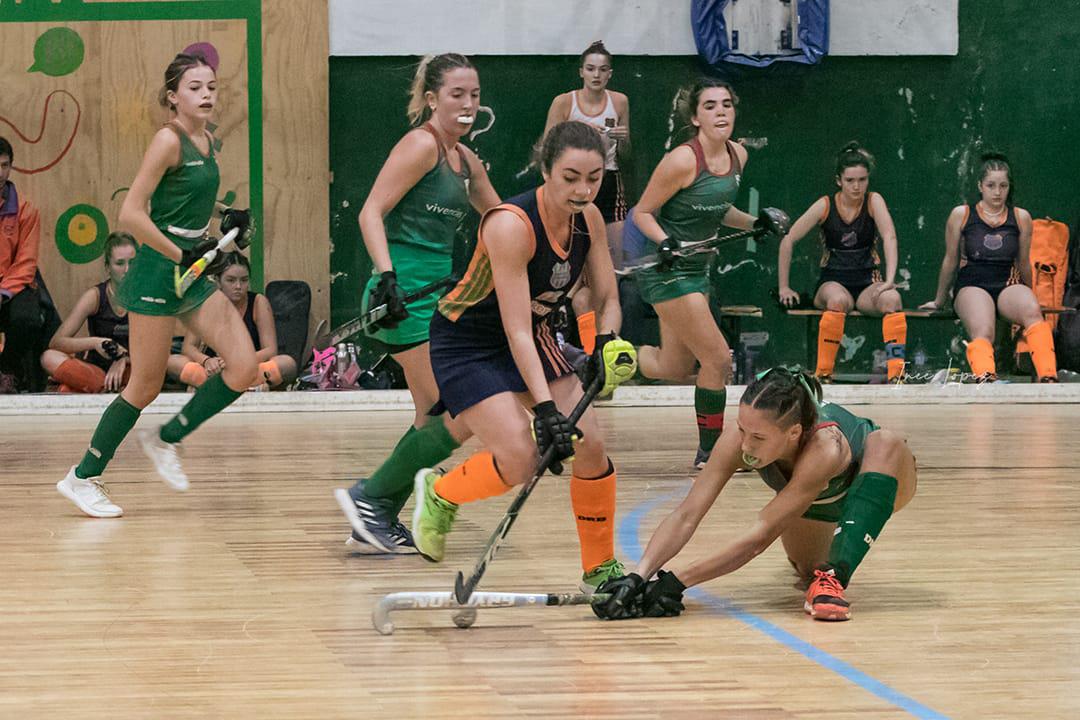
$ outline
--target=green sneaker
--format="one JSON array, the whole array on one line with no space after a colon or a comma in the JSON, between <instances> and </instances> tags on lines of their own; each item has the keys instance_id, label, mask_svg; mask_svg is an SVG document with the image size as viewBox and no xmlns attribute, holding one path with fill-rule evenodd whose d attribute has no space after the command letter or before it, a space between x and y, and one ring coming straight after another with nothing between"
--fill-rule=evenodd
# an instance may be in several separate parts
<instances>
[{"instance_id":1,"label":"green sneaker","mask_svg":"<svg viewBox=\"0 0 1080 720\"><path fill-rule=\"evenodd\" d=\"M619 560L612 558L588 572L584 573L579 587L584 594L591 596L603 583L626 575L626 569Z\"/></svg>"},{"instance_id":2,"label":"green sneaker","mask_svg":"<svg viewBox=\"0 0 1080 720\"><path fill-rule=\"evenodd\" d=\"M434 489L434 485L437 479L442 476L439 472L427 468L419 470L415 476L415 506L412 523L412 531L416 548L421 555L433 562L440 562L444 558L446 537L452 527L459 506L445 500L438 496Z\"/></svg>"}]
</instances>

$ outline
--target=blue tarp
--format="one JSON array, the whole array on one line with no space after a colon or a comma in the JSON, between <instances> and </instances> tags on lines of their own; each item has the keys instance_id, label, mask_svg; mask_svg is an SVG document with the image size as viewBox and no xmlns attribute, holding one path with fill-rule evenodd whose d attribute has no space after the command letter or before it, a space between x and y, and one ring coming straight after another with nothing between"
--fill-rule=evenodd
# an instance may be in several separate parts
<instances>
[{"instance_id":1,"label":"blue tarp","mask_svg":"<svg viewBox=\"0 0 1080 720\"><path fill-rule=\"evenodd\" d=\"M691 16L693 33L699 55L710 67L718 67L724 62L761 67L780 61L795 62L810 64L816 63L828 52L828 34L829 0L790 0L795 4L799 19L798 30L799 48L772 55L748 55L732 48L722 10L733 0L692 0Z\"/></svg>"}]
</instances>

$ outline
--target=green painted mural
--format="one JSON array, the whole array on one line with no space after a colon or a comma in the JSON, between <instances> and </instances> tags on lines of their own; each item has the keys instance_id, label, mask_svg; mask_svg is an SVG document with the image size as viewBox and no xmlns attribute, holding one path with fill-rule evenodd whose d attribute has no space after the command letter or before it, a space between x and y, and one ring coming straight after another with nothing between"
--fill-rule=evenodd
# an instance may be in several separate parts
<instances>
[{"instance_id":1,"label":"green painted mural","mask_svg":"<svg viewBox=\"0 0 1080 720\"><path fill-rule=\"evenodd\" d=\"M886 198L896 223L900 242L900 274L907 308L932 297L942 252L944 222L952 206L973 198L977 157L983 148L999 148L1012 157L1018 202L1034 214L1072 222L1080 209L1073 183L1080 128L1072 103L1080 85L1080 71L1069 51L1080 41L1080 24L1062 22L1060 7L1011 0L991 4L960 0L960 52L956 57L826 58L820 66L733 69L731 77L741 98L735 133L750 149L739 206L748 207L752 195L797 217L820 195L834 191L831 174L835 153L848 141L856 138L875 153L879 164L870 186ZM330 59L330 105L332 314L336 323L357 315L360 288L369 271L357 224L357 214L387 153L407 128L404 108L415 57L335 58ZM551 97L576 85L576 57L477 57L484 102L494 121L470 143L490 166L494 187L506 197L537 181L528 164L529 149L541 131ZM676 90L701 72L695 57L623 57L616 53L612 86L630 96L634 157L630 183L639 192L671 136L671 107ZM765 308L765 318L745 321L743 330L769 333L760 363L806 359L806 321L785 317L769 293L776 287L776 242L726 248L718 258L714 278L715 297L721 304L754 304ZM961 331L952 321L914 321L909 329L909 357L921 345L931 366L962 363ZM850 321L838 371L867 371L882 340L879 322ZM792 286L805 292L814 286L818 248L809 237L796 247ZM650 334L640 317L630 317L631 332Z\"/></svg>"}]
</instances>

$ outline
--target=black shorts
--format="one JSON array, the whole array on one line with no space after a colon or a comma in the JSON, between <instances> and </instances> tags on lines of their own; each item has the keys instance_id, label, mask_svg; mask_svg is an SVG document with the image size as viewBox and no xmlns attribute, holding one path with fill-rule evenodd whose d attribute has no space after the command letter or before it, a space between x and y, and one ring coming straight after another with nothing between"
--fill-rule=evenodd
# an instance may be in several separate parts
<instances>
[{"instance_id":1,"label":"black shorts","mask_svg":"<svg viewBox=\"0 0 1080 720\"><path fill-rule=\"evenodd\" d=\"M492 343L490 337L482 338L464 330L436 311L430 326L430 359L439 390L440 405L450 412L452 417L490 397L506 392L518 393L527 391L527 386L517 367L505 338L500 344ZM574 372L556 342L547 326L540 332L537 350L548 383Z\"/></svg>"},{"instance_id":2,"label":"black shorts","mask_svg":"<svg viewBox=\"0 0 1080 720\"><path fill-rule=\"evenodd\" d=\"M990 295L995 307L1002 291L1011 284L1012 267L1001 268L993 266L977 264L969 264L959 269L955 286L956 295L964 287L977 287L982 289Z\"/></svg>"},{"instance_id":3,"label":"black shorts","mask_svg":"<svg viewBox=\"0 0 1080 720\"><path fill-rule=\"evenodd\" d=\"M627 209L620 172L616 170L605 170L600 188L595 199L594 203L600 211L606 224L624 220L627 214Z\"/></svg>"},{"instance_id":4,"label":"black shorts","mask_svg":"<svg viewBox=\"0 0 1080 720\"><path fill-rule=\"evenodd\" d=\"M841 285L851 294L853 301L857 302L861 293L871 285L879 281L876 277L874 269L858 270L842 270L823 268L814 292L815 296L822 285L827 282L835 282Z\"/></svg>"}]
</instances>

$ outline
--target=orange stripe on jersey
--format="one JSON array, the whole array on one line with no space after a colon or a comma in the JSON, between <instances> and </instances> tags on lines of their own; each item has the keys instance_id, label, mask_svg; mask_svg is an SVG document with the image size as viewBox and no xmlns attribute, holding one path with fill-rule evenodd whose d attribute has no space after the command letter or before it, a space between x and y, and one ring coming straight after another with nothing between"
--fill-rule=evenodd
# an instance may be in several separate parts
<instances>
[{"instance_id":1,"label":"orange stripe on jersey","mask_svg":"<svg viewBox=\"0 0 1080 720\"><path fill-rule=\"evenodd\" d=\"M535 336L538 348L543 351L547 358L550 366L561 372L570 372L572 369L565 357L559 349L557 343L550 333L550 327L546 322L537 327L537 331Z\"/></svg>"},{"instance_id":2,"label":"orange stripe on jersey","mask_svg":"<svg viewBox=\"0 0 1080 720\"><path fill-rule=\"evenodd\" d=\"M490 259L482 242L478 242L470 263L463 277L455 287L439 301L438 306L439 312L451 321L456 321L470 307L474 305L488 295L494 289L490 266Z\"/></svg>"},{"instance_id":3,"label":"orange stripe on jersey","mask_svg":"<svg viewBox=\"0 0 1080 720\"><path fill-rule=\"evenodd\" d=\"M829 214L830 208L830 197L826 195L821 198L825 200L825 206L824 211L820 219L817 224L820 226L827 220Z\"/></svg>"},{"instance_id":4,"label":"orange stripe on jersey","mask_svg":"<svg viewBox=\"0 0 1080 720\"><path fill-rule=\"evenodd\" d=\"M484 235L484 225L488 218L497 211L504 210L510 211L522 220L528 230L535 252L535 235L532 224L524 210L514 205L502 204L488 210L482 218L477 233L477 245L469 265L461 281L445 296L440 300L438 306L440 313L452 321L458 320L465 311L485 299L494 289L493 275Z\"/></svg>"}]
</instances>

